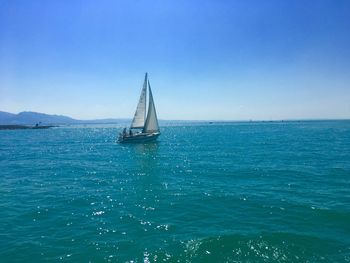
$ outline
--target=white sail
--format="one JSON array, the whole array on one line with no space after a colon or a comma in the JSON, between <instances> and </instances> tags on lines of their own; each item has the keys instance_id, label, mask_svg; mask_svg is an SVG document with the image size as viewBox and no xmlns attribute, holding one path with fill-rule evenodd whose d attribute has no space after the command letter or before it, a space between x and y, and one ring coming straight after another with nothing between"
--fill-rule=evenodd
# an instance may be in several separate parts
<instances>
[{"instance_id":1,"label":"white sail","mask_svg":"<svg viewBox=\"0 0 350 263\"><path fill-rule=\"evenodd\" d=\"M149 82L148 81L149 91L149 103L147 116L145 124L143 131L145 133L155 132L159 132L159 128L156 111L153 99L153 97L151 89Z\"/></svg>"},{"instance_id":2,"label":"white sail","mask_svg":"<svg viewBox=\"0 0 350 263\"><path fill-rule=\"evenodd\" d=\"M144 82L140 97L136 110L133 120L131 124L131 128L144 128L146 113L146 108L147 80L147 73L146 73Z\"/></svg>"}]
</instances>

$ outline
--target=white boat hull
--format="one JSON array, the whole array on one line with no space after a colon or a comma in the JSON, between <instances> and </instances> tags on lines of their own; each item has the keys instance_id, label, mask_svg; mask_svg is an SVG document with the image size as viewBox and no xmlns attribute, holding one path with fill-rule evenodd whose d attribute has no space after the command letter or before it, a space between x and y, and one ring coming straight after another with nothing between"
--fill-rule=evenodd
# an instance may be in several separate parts
<instances>
[{"instance_id":1,"label":"white boat hull","mask_svg":"<svg viewBox=\"0 0 350 263\"><path fill-rule=\"evenodd\" d=\"M132 135L124 135L124 136L121 134L118 139L118 142L121 143L138 143L155 141L159 136L160 134L160 132L155 132L157 133L139 133Z\"/></svg>"}]
</instances>

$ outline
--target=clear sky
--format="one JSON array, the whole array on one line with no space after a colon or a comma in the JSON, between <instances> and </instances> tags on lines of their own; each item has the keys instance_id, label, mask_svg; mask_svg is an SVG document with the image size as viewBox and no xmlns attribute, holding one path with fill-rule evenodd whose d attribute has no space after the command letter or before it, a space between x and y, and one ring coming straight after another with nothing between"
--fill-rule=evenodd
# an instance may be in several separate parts
<instances>
[{"instance_id":1,"label":"clear sky","mask_svg":"<svg viewBox=\"0 0 350 263\"><path fill-rule=\"evenodd\" d=\"M55 114L62 114L82 119L132 117L137 103L145 72L149 72L150 79L159 119L172 119L256 120L326 118L350 118L350 0L282 0L172 0L135 0L119 1L111 0L85 1L63 0L56 1L36 0L0 0L0 110L17 113L26 110Z\"/></svg>"}]
</instances>

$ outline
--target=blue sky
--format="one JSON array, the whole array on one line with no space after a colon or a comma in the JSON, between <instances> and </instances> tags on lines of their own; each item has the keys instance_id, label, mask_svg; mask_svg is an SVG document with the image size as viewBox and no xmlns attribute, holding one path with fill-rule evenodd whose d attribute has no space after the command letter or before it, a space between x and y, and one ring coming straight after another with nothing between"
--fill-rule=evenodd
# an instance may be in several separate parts
<instances>
[{"instance_id":1,"label":"blue sky","mask_svg":"<svg viewBox=\"0 0 350 263\"><path fill-rule=\"evenodd\" d=\"M291 0L240 0L145 1L141 0L119 1L67 1L32 1L0 0L0 111L16 112L27 110L56 114L62 114L83 119L133 117L145 72L149 72L151 84L159 118L166 119L264 120L284 119L350 118L350 1L316 0L303 1Z\"/></svg>"}]
</instances>

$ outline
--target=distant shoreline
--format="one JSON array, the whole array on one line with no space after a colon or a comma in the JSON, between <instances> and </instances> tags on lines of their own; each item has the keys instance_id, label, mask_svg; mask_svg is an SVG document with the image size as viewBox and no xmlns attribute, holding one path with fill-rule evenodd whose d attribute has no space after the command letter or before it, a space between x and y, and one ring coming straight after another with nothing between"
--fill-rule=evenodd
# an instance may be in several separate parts
<instances>
[{"instance_id":1,"label":"distant shoreline","mask_svg":"<svg viewBox=\"0 0 350 263\"><path fill-rule=\"evenodd\" d=\"M350 119L330 119L310 120L304 119L306 120L259 120L237 121L222 121L192 120L160 120L160 126L186 125L190 124L197 125L217 125L238 124L266 124L270 123L281 124L309 122L341 122L345 121L346 122L350 121ZM102 123L94 122L88 123L68 123L40 125L11 124L0 124L0 130L13 130L36 129L47 129L55 127L77 126L96 125L126 125L126 122L120 123Z\"/></svg>"},{"instance_id":2,"label":"distant shoreline","mask_svg":"<svg viewBox=\"0 0 350 263\"><path fill-rule=\"evenodd\" d=\"M36 126L20 125L0 125L0 130L10 130L27 129L46 129L54 127L58 127L57 126L49 125Z\"/></svg>"},{"instance_id":3,"label":"distant shoreline","mask_svg":"<svg viewBox=\"0 0 350 263\"><path fill-rule=\"evenodd\" d=\"M124 124L128 123L133 120L129 118L115 118L117 119L110 118L104 119L84 120L80 120L72 118L68 116L60 115L53 115L42 113L27 111L21 112L17 114L12 113L8 112L0 111L0 125L10 126L9 125L29 126L24 128L20 127L15 127L15 129L27 129L31 126L36 123L40 123L48 125L75 125L82 124L86 125L93 124ZM288 118L284 119L268 119L264 120L260 119L232 120L224 119L192 120L185 120L177 119L169 120L159 118L159 123L187 123L191 122L196 123L208 123L212 124L216 123L227 123L266 122L289 122L312 121L347 121L350 119L342 118L314 118L292 119Z\"/></svg>"}]
</instances>

